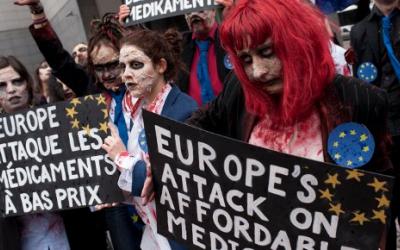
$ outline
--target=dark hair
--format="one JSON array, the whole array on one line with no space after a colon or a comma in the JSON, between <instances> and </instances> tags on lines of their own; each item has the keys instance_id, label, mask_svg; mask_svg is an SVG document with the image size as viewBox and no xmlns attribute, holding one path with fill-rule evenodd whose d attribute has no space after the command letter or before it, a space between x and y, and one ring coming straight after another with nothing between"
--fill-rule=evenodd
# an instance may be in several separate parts
<instances>
[{"instance_id":1,"label":"dark hair","mask_svg":"<svg viewBox=\"0 0 400 250\"><path fill-rule=\"evenodd\" d=\"M91 33L94 35L89 39L87 54L88 52L88 70L90 74L95 75L94 72L93 62L91 56L91 54L95 47L101 44L105 44L114 47L116 51L119 51L119 40L123 37L124 29L118 22L115 17L115 13L106 13L101 20L99 19L92 20L91 25Z\"/></svg>"},{"instance_id":2,"label":"dark hair","mask_svg":"<svg viewBox=\"0 0 400 250\"><path fill-rule=\"evenodd\" d=\"M53 103L62 101L66 100L65 94L63 88L62 83L58 81L56 77L53 75L51 75L49 79L48 85L48 89L49 103Z\"/></svg>"},{"instance_id":3,"label":"dark hair","mask_svg":"<svg viewBox=\"0 0 400 250\"><path fill-rule=\"evenodd\" d=\"M39 66L35 69L35 73L34 77L36 81L34 82L33 87L33 93L41 96L43 92L42 80L40 78L40 73L39 71L43 63L44 63L48 61L44 60L40 62Z\"/></svg>"},{"instance_id":4,"label":"dark hair","mask_svg":"<svg viewBox=\"0 0 400 250\"><path fill-rule=\"evenodd\" d=\"M33 79L25 67L16 57L12 56L0 56L0 69L6 68L6 67L10 66L19 74L21 78L27 82L27 88L29 96L29 105L35 105L39 103L39 100L33 92L34 83Z\"/></svg>"},{"instance_id":5,"label":"dark hair","mask_svg":"<svg viewBox=\"0 0 400 250\"><path fill-rule=\"evenodd\" d=\"M155 31L145 29L143 30L136 30L128 34L121 39L120 46L125 45L133 45L138 47L151 59L153 64L159 63L162 58L166 60L167 64L167 68L164 74L164 77L166 81L176 80L177 73L183 69L183 65L179 60L182 49L182 35L175 29L168 29L163 35Z\"/></svg>"}]
</instances>

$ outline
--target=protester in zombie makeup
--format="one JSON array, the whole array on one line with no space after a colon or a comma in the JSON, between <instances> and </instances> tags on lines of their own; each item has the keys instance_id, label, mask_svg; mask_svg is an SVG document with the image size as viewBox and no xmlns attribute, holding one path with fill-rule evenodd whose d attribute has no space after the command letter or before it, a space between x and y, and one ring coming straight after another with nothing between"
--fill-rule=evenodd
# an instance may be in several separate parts
<instances>
[{"instance_id":1,"label":"protester in zombie makeup","mask_svg":"<svg viewBox=\"0 0 400 250\"><path fill-rule=\"evenodd\" d=\"M16 218L4 219L0 217L0 249L21 249L25 250L36 249L49 249L70 250L69 245L64 226L62 217L56 213L50 212L40 213L20 216ZM36 105L33 90L33 80L22 63L12 56L5 57L1 55L0 60L0 103L4 113L8 114L20 111Z\"/></svg>"},{"instance_id":2,"label":"protester in zombie makeup","mask_svg":"<svg viewBox=\"0 0 400 250\"><path fill-rule=\"evenodd\" d=\"M319 161L334 162L327 152L327 136L334 128L343 123L352 122L364 124L375 138L376 147L372 160L361 168L386 174L395 175L388 154L388 136L385 125L386 105L386 96L384 92L357 79L335 75L335 68L329 49L329 36L326 30L321 13L309 5L297 0L238 0L227 14L220 28L221 40L231 59L235 73L229 77L224 90L217 98L206 107L194 114L188 121L192 125L255 145L277 151Z\"/></svg>"},{"instance_id":3,"label":"protester in zombie makeup","mask_svg":"<svg viewBox=\"0 0 400 250\"><path fill-rule=\"evenodd\" d=\"M179 71L178 77L176 83L181 90L195 99L200 106L207 103L220 93L223 88L223 81L231 69L231 64L225 52L221 46L218 29L218 25L215 20L215 10L206 10L189 13L185 16L190 32L184 32L181 41L183 49L180 55L181 61L186 65L185 69ZM129 16L130 10L127 5L120 5L119 17L120 23ZM216 1L225 4L231 4L220 0Z\"/></svg>"},{"instance_id":4,"label":"protester in zombie makeup","mask_svg":"<svg viewBox=\"0 0 400 250\"><path fill-rule=\"evenodd\" d=\"M127 134L127 129L125 121L125 112L122 108L122 98L125 92L125 86L121 82L119 75L119 40L122 36L123 30L115 19L115 14L111 13L106 14L102 19L93 21L91 25L93 34L89 40L88 49L88 64L86 68L76 64L73 58L63 47L61 42L46 17L39 0L16 0L16 5L30 6L33 22L29 29L41 52L52 69L54 75L74 91L77 96L81 96L98 93L94 85L103 91L109 105L109 119L118 126L120 135ZM105 230L108 230L114 248L121 250L139 249L141 234L141 225L136 226L132 221L130 212L126 205L120 204L118 206L110 207L94 213L90 212L88 208L63 211L63 215L66 222L66 227L71 244L71 248L84 249L107 249L106 236Z\"/></svg>"},{"instance_id":5,"label":"protester in zombie makeup","mask_svg":"<svg viewBox=\"0 0 400 250\"><path fill-rule=\"evenodd\" d=\"M151 185L152 179L149 167L145 164L147 151L142 145L146 144L142 114L142 108L178 121L183 121L189 117L193 111L197 109L197 104L193 99L180 91L174 84L174 80L179 69L180 64L175 53L180 51L174 48L177 44L175 38L180 35L175 31L168 31L163 36L154 31L146 30L139 30L121 39L121 47L119 59L122 79L127 89L124 99L124 109L130 111L130 130L128 143L126 148L115 128L111 127L112 135L106 138L103 147L114 161L121 172L118 184L121 189L130 193L132 201L146 225L141 245L142 249L184 249L176 243L156 234L155 202L148 202L151 191Z\"/></svg>"}]
</instances>

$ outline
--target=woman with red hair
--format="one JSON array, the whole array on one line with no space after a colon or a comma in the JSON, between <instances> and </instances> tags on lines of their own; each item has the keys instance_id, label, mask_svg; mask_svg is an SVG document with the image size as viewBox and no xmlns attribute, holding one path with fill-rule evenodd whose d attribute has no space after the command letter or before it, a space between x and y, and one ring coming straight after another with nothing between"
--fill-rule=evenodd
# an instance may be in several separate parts
<instances>
[{"instance_id":1,"label":"woman with red hair","mask_svg":"<svg viewBox=\"0 0 400 250\"><path fill-rule=\"evenodd\" d=\"M364 124L375 138L376 148L371 160L361 168L387 174L394 174L393 168L387 153L388 140L385 123L386 105L386 95L382 90L362 82L358 79L335 75L335 69L329 48L329 35L326 30L321 13L310 5L298 0L237 0L235 4L228 12L220 28L221 40L224 48L228 53L234 68L234 74L229 77L224 90L217 98L206 107L198 111L189 119L189 123L210 131L245 141L251 144L277 151L319 161L334 162L327 152L327 139L330 132L341 123L354 122Z\"/></svg>"}]
</instances>

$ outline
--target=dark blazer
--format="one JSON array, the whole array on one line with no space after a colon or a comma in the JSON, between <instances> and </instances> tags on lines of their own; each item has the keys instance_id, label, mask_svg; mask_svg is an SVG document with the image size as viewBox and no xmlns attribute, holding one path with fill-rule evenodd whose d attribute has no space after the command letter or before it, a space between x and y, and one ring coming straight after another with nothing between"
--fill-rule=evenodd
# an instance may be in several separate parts
<instances>
[{"instance_id":1,"label":"dark blazer","mask_svg":"<svg viewBox=\"0 0 400 250\"><path fill-rule=\"evenodd\" d=\"M379 22L375 21L372 13L359 22L353 26L350 33L350 37L351 45L355 53L356 59L355 63L353 66L353 71L356 74L358 68L362 63L367 62L371 62L379 69L381 68L381 51L379 38L380 40L381 38L379 30L380 28ZM375 84L379 83L382 76L380 71L378 70L378 76L376 80L371 83Z\"/></svg>"},{"instance_id":2,"label":"dark blazer","mask_svg":"<svg viewBox=\"0 0 400 250\"><path fill-rule=\"evenodd\" d=\"M332 83L326 89L319 102L315 103L321 119L321 129L323 142L324 158L329 162L333 162L327 153L326 143L329 134L334 128L342 123L353 121L366 125L373 135L377 144L373 159L363 168L377 172L392 174L392 165L388 157L387 151L388 143L386 127L381 125L384 123L387 111L387 99L385 91L374 86L363 82L355 78L349 78L337 75ZM246 111L244 94L238 79L233 74L228 77L228 81L225 85L224 91L213 101L209 105L198 110L187 122L191 125L202 128L209 131L247 142L250 138L251 132L258 120L256 116Z\"/></svg>"},{"instance_id":3,"label":"dark blazer","mask_svg":"<svg viewBox=\"0 0 400 250\"><path fill-rule=\"evenodd\" d=\"M183 34L183 50L181 56L181 60L185 67L186 71L181 71L179 74L178 79L176 83L181 90L186 93L188 92L189 83L190 77L190 71L196 49L196 45L194 40L192 38L192 32L187 32ZM217 62L218 74L221 83L223 83L225 78L230 71L230 70L225 67L224 60L226 53L223 49L220 43L218 28L216 31L214 45L216 58Z\"/></svg>"},{"instance_id":4,"label":"dark blazer","mask_svg":"<svg viewBox=\"0 0 400 250\"><path fill-rule=\"evenodd\" d=\"M373 63L378 68L378 77L371 83L387 91L389 104L388 115L388 125L391 135L395 137L395 143L400 136L400 82L397 78L394 71L392 71L390 63L382 37L381 27L381 19L382 15L378 9L374 7L371 13L359 23L353 26L350 34L352 46L354 50L356 59L353 69L355 73L361 64L367 62ZM392 45L396 55L399 59L400 53L400 39L398 33L400 30L400 11L396 11L392 19L393 25L393 34ZM394 149L399 147L396 143Z\"/></svg>"}]
</instances>

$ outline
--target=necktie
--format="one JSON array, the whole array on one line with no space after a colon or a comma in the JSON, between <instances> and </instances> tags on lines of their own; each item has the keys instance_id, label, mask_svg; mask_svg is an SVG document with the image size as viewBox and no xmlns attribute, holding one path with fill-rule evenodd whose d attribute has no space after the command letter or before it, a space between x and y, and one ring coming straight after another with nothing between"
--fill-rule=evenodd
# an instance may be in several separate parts
<instances>
[{"instance_id":1,"label":"necktie","mask_svg":"<svg viewBox=\"0 0 400 250\"><path fill-rule=\"evenodd\" d=\"M197 67L197 76L200 83L201 90L201 94L202 104L207 103L213 99L214 98L214 94L212 89L211 82L208 69L208 52L210 41L208 40L196 40L196 43L198 47L200 52L199 61Z\"/></svg>"},{"instance_id":2,"label":"necktie","mask_svg":"<svg viewBox=\"0 0 400 250\"><path fill-rule=\"evenodd\" d=\"M391 19L390 21L391 16L384 16L382 19L382 31L384 44L386 48L388 56L390 60L392 66L398 79L400 80L400 64L398 60L395 55L391 42L390 37L390 33L392 26Z\"/></svg>"},{"instance_id":3,"label":"necktie","mask_svg":"<svg viewBox=\"0 0 400 250\"><path fill-rule=\"evenodd\" d=\"M116 103L114 115L114 123L117 127L118 129L119 135L121 139L125 145L126 147L128 140L128 133L126 124L125 119L123 114L122 103L125 92L125 88L119 88L121 89L117 92L110 91L111 96L112 96Z\"/></svg>"}]
</instances>

